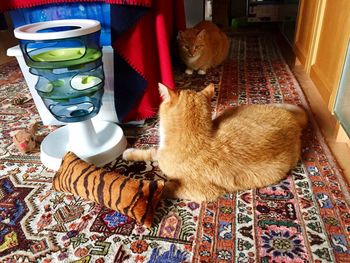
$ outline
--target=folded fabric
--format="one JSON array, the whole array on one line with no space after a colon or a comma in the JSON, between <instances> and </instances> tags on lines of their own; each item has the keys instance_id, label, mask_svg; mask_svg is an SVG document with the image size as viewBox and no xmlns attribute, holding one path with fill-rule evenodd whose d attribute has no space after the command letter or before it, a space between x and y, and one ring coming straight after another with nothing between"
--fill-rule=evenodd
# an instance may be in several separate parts
<instances>
[{"instance_id":1,"label":"folded fabric","mask_svg":"<svg viewBox=\"0 0 350 263\"><path fill-rule=\"evenodd\" d=\"M149 228L152 224L155 210L160 198L164 185L164 181L160 180L154 180L154 181L133 179L112 171L97 167L84 161L79 158L72 152L68 152L64 157L60 168L55 175L53 181L53 189L57 191L61 191L70 193L92 201L128 216L134 219Z\"/></svg>"}]
</instances>

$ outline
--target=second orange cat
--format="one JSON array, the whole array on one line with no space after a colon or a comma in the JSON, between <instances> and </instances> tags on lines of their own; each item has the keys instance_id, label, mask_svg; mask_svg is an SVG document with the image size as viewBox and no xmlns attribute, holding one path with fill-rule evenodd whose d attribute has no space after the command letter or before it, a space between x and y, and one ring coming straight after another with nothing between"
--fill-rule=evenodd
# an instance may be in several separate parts
<instances>
[{"instance_id":1,"label":"second orange cat","mask_svg":"<svg viewBox=\"0 0 350 263\"><path fill-rule=\"evenodd\" d=\"M192 28L179 32L177 37L179 48L181 58L187 67L186 72L188 74L192 74L194 70L199 72L197 74L206 74L207 69L220 65L227 57L229 50L229 40L225 33L220 30L215 24L209 21L203 21Z\"/></svg>"}]
</instances>

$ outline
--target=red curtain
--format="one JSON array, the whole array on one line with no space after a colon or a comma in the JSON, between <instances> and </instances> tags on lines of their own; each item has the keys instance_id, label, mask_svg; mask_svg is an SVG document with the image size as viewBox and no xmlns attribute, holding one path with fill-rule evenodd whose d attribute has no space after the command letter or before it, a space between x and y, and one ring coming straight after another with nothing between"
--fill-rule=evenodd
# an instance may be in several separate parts
<instances>
[{"instance_id":1,"label":"red curtain","mask_svg":"<svg viewBox=\"0 0 350 263\"><path fill-rule=\"evenodd\" d=\"M135 25L120 38L116 40L113 44L114 49L140 74L147 80L147 87L140 101L129 113L125 119L125 121L137 119L144 119L153 116L157 111L160 101L160 97L158 91L158 83L160 82L174 89L174 83L170 51L170 43L177 30L183 30L185 27L185 18L183 1L177 0L169 1L157 0L153 2L152 10L137 21Z\"/></svg>"}]
</instances>

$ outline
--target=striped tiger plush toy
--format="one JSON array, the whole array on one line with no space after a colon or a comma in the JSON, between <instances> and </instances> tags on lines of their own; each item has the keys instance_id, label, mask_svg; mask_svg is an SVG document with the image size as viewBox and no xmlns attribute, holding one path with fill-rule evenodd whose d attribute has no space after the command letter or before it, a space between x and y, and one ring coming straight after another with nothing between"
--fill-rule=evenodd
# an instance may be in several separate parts
<instances>
[{"instance_id":1,"label":"striped tiger plush toy","mask_svg":"<svg viewBox=\"0 0 350 263\"><path fill-rule=\"evenodd\" d=\"M152 224L154 213L164 187L164 181L160 180L149 181L147 180L139 180L124 176L118 173L99 168L80 159L73 152L68 152L64 157L61 166L55 175L53 181L53 190L67 192L95 202L133 218L138 222L149 228Z\"/></svg>"}]
</instances>

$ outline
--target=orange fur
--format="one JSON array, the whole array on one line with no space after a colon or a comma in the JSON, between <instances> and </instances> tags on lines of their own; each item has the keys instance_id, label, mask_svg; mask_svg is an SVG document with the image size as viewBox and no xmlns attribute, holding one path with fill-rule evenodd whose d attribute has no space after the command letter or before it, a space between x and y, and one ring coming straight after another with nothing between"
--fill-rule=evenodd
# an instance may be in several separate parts
<instances>
[{"instance_id":1,"label":"orange fur","mask_svg":"<svg viewBox=\"0 0 350 263\"><path fill-rule=\"evenodd\" d=\"M143 149L138 149L130 148L126 150L125 150L123 154L123 158L126 159L128 159L128 161L136 161L140 160L147 161L155 161L157 160L156 155L157 155L157 151L155 148Z\"/></svg>"},{"instance_id":2,"label":"orange fur","mask_svg":"<svg viewBox=\"0 0 350 263\"><path fill-rule=\"evenodd\" d=\"M307 121L306 113L299 107L292 105L249 105L228 109L212 121L211 114L210 99L214 92L214 86L211 84L200 92L186 90L168 93L160 107L160 145L156 155L161 170L166 174L170 181L166 183L164 194L168 196L189 199L199 201L212 201L224 193L253 188L258 188L277 183L296 165L299 158L301 145L300 138L301 132ZM142 160L142 154L138 151L128 150L129 154L124 154L124 158L128 160ZM160 85L161 91L164 95L166 87Z\"/></svg>"},{"instance_id":3,"label":"orange fur","mask_svg":"<svg viewBox=\"0 0 350 263\"><path fill-rule=\"evenodd\" d=\"M191 74L193 70L198 70L198 74L205 74L208 69L220 65L227 57L229 50L229 40L225 33L222 32L214 23L207 21L202 21L194 27L184 31L180 31L178 35L178 40L180 55L187 68L186 73Z\"/></svg>"}]
</instances>

